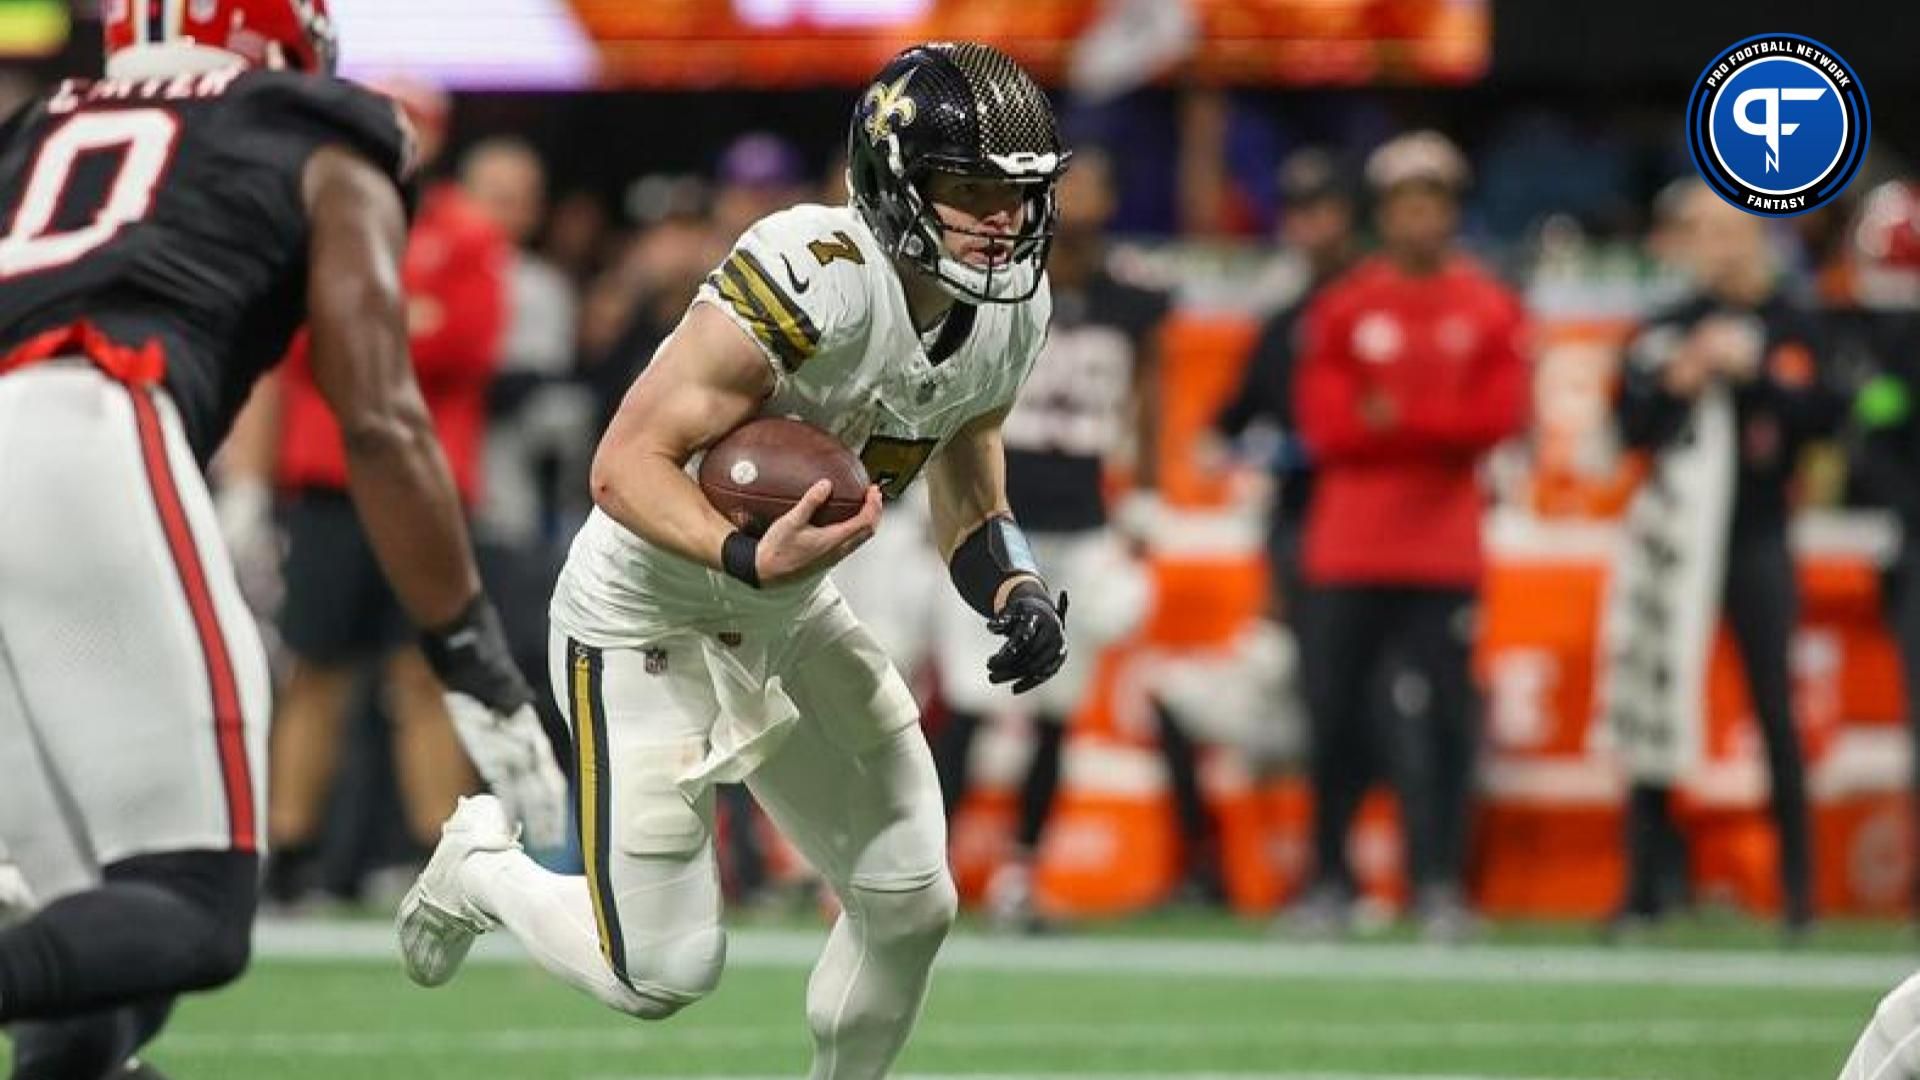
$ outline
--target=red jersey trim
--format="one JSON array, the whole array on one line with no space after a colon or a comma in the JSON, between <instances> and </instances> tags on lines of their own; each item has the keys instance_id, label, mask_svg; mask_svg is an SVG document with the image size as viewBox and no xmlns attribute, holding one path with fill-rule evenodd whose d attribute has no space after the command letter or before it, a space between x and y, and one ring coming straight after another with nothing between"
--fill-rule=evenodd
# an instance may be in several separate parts
<instances>
[{"instance_id":1,"label":"red jersey trim","mask_svg":"<svg viewBox=\"0 0 1920 1080\"><path fill-rule=\"evenodd\" d=\"M23 342L0 358L0 375L51 359L82 354L109 376L132 387L146 387L158 384L166 372L165 352L158 340L151 339L141 347L133 348L114 341L85 320L47 330Z\"/></svg>"}]
</instances>

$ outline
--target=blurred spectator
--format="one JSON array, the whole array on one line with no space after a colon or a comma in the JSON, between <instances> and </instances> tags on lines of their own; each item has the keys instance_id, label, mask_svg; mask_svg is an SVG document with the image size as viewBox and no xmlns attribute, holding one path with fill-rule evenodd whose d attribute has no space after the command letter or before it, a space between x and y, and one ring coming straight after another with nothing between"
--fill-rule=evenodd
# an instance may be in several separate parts
<instances>
[{"instance_id":1,"label":"blurred spectator","mask_svg":"<svg viewBox=\"0 0 1920 1080\"><path fill-rule=\"evenodd\" d=\"M1147 614L1151 585L1114 530L1102 495L1106 464L1137 446L1142 467L1151 463L1151 387L1157 377L1157 331L1171 304L1168 296L1119 282L1105 268L1105 228L1114 206L1109 157L1096 148L1081 147L1060 189L1060 223L1048 266L1054 309L1048 340L1005 426L1008 501L1032 544L1037 562L1075 598L1073 647L1063 671L1022 700L987 682L987 661L1002 644L956 596L946 593L938 603L936 656L949 715L934 750L950 819L965 794L971 747L980 725L991 712L1018 707L1031 714L1035 748L1021 792L1014 853L989 882L988 901L998 921L1012 929L1034 925L1032 866L1054 807L1067 726L1089 688L1101 647L1134 631ZM1183 757L1173 781L1184 826L1200 848L1207 831L1190 749L1172 724L1165 723ZM1148 470L1139 479L1150 488L1154 478Z\"/></svg>"},{"instance_id":2,"label":"blurred spectator","mask_svg":"<svg viewBox=\"0 0 1920 1080\"><path fill-rule=\"evenodd\" d=\"M413 643L413 631L384 582L346 492L346 472L340 433L315 382L301 341L279 379L280 438L275 477L283 496L288 542L282 634L295 663L279 698L271 750L269 833L273 852L268 889L278 901L294 900L308 887L321 824L360 674L372 662L381 666L408 829L415 843L430 849L456 797L471 790L475 779L445 711L441 689ZM414 368L461 493L470 508L480 496L488 393L506 331L511 246L499 227L458 187L444 184L426 192L410 236L404 269ZM415 83L392 88L416 129L423 166L445 145L447 98Z\"/></svg>"},{"instance_id":3,"label":"blurred spectator","mask_svg":"<svg viewBox=\"0 0 1920 1080\"><path fill-rule=\"evenodd\" d=\"M594 282L583 306L580 345L587 378L598 402L596 432L611 419L627 389L690 304L702 281L724 256L730 242L718 239L707 218L703 186L691 178L647 177L634 184L634 208L643 212L642 227L609 269Z\"/></svg>"},{"instance_id":4,"label":"blurred spectator","mask_svg":"<svg viewBox=\"0 0 1920 1080\"><path fill-rule=\"evenodd\" d=\"M847 157L844 149L836 149L830 156L826 167L822 172L820 190L820 202L825 205L834 206L845 205L850 198L847 174Z\"/></svg>"},{"instance_id":5,"label":"blurred spectator","mask_svg":"<svg viewBox=\"0 0 1920 1080\"><path fill-rule=\"evenodd\" d=\"M1893 510L1901 523L1901 550L1886 578L1885 606L1900 652L1906 690L1907 723L1912 734L1915 804L1920 811L1920 417L1915 414L1920 402L1920 184L1902 179L1882 184L1869 191L1849 232L1861 333L1875 368L1855 401L1854 422L1863 434L1857 470L1870 499ZM1920 875L1915 878L1915 911L1920 914Z\"/></svg>"},{"instance_id":6,"label":"blurred spectator","mask_svg":"<svg viewBox=\"0 0 1920 1080\"><path fill-rule=\"evenodd\" d=\"M1267 537L1274 592L1269 613L1294 625L1304 589L1300 571L1300 547L1314 476L1295 418L1293 391L1302 327L1302 316L1330 281L1344 272L1359 255L1354 187L1334 157L1324 149L1314 148L1295 152L1282 165L1279 181L1284 201L1280 240L1283 250L1303 262L1308 280L1300 295L1273 313L1264 323L1236 394L1215 420L1216 430L1229 438L1240 438L1258 423L1270 426L1277 439L1266 461L1278 480Z\"/></svg>"},{"instance_id":7,"label":"blurred spectator","mask_svg":"<svg viewBox=\"0 0 1920 1080\"><path fill-rule=\"evenodd\" d=\"M576 289L581 289L603 270L618 242L605 206L599 196L590 191L574 190L566 193L555 202L546 227L541 252L545 259L567 276Z\"/></svg>"},{"instance_id":8,"label":"blurred spectator","mask_svg":"<svg viewBox=\"0 0 1920 1080\"><path fill-rule=\"evenodd\" d=\"M1309 310L1294 398L1298 421L1318 472L1305 538L1303 575L1314 597L1304 616L1307 696L1313 731L1317 881L1293 914L1304 926L1342 932L1350 921L1354 887L1345 841L1367 778L1349 771L1367 752L1370 688L1389 652L1404 657L1412 671L1395 682L1397 729L1380 742L1397 777L1416 907L1427 937L1454 941L1473 929L1461 886L1476 738L1477 702L1468 664L1481 569L1479 463L1498 442L1520 431L1526 407L1527 363L1522 353L1523 312L1517 297L1454 249L1467 167L1457 148L1436 133L1419 132L1392 139L1370 156L1365 177L1375 194L1383 251L1329 284Z\"/></svg>"},{"instance_id":9,"label":"blurred spectator","mask_svg":"<svg viewBox=\"0 0 1920 1080\"><path fill-rule=\"evenodd\" d=\"M736 138L724 153L716 171L716 190L713 202L713 228L720 239L729 245L754 223L774 212L810 199L814 195L799 153L787 139L769 133L754 132Z\"/></svg>"},{"instance_id":10,"label":"blurred spectator","mask_svg":"<svg viewBox=\"0 0 1920 1080\"><path fill-rule=\"evenodd\" d=\"M572 282L555 266L527 248L546 216L546 169L532 148L515 138L495 138L476 145L462 159L459 182L478 210L492 219L519 249L510 270L506 337L489 395L490 414L485 443L486 490L477 510L475 533L489 592L499 606L514 653L524 669L537 672L545 661L547 601L562 558L559 537L569 534L570 519L584 519L594 414L592 398L574 379L578 303Z\"/></svg>"},{"instance_id":11,"label":"blurred spectator","mask_svg":"<svg viewBox=\"0 0 1920 1080\"><path fill-rule=\"evenodd\" d=\"M1605 711L1632 780L1627 822L1629 877L1614 929L1661 916L1668 902L1660 887L1660 852L1677 844L1669 803L1670 788L1698 763L1704 738L1705 674L1712 635L1722 608L1730 622L1765 745L1779 845L1784 920L1796 934L1813 919L1804 767L1793 716L1788 654L1797 616L1797 585L1787 545L1788 486L1804 443L1834 432L1844 417L1845 398L1833 388L1813 316L1791 301L1763 219L1744 213L1696 182L1671 204L1677 213L1670 239L1691 270L1693 295L1647 321L1628 348L1617 412L1623 440L1652 456L1652 472L1629 508L1627 541L1616 569L1609 613Z\"/></svg>"}]
</instances>

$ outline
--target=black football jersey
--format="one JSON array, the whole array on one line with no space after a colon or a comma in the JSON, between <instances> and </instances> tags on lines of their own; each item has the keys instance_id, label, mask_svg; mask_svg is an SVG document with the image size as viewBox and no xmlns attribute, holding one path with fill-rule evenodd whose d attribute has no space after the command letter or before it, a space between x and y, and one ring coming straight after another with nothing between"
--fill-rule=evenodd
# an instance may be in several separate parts
<instances>
[{"instance_id":1,"label":"black football jersey","mask_svg":"<svg viewBox=\"0 0 1920 1080\"><path fill-rule=\"evenodd\" d=\"M1162 293L1126 285L1098 271L1083 289L1053 288L1053 318L1047 341L1002 429L1007 461L1007 495L1014 514L1028 531L1069 532L1100 528L1107 520L1101 479L1106 461L1124 447L1132 434L1130 406L1138 365L1153 333L1168 313L1171 299Z\"/></svg>"},{"instance_id":2,"label":"black football jersey","mask_svg":"<svg viewBox=\"0 0 1920 1080\"><path fill-rule=\"evenodd\" d=\"M164 365L163 383L178 407L194 451L203 463L219 445L257 378L285 355L291 336L304 321L309 229L301 190L305 163L316 149L337 144L360 153L404 188L410 168L410 142L390 101L343 81L300 73L235 70L144 80L70 80L20 111L0 133L0 363L54 340L86 342L88 352L156 350Z\"/></svg>"}]
</instances>

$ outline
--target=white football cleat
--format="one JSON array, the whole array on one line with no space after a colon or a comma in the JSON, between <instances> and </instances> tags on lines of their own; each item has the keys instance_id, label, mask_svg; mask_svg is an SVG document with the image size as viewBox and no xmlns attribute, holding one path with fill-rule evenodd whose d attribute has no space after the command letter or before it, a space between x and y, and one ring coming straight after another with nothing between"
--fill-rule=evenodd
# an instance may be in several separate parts
<instances>
[{"instance_id":1,"label":"white football cleat","mask_svg":"<svg viewBox=\"0 0 1920 1080\"><path fill-rule=\"evenodd\" d=\"M455 811L442 826L442 837L428 863L402 901L396 921L396 931L404 968L409 978L420 986L436 987L450 980L457 972L475 939L497 924L470 901L458 878L461 866L471 853L518 850L517 834L500 801L492 795L481 795L460 799Z\"/></svg>"}]
</instances>

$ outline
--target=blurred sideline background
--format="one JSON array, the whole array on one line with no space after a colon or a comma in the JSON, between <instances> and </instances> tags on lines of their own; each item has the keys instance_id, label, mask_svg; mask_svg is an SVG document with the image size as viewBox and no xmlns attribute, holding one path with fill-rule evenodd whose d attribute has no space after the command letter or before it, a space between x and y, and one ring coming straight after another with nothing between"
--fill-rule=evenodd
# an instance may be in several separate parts
<instances>
[{"instance_id":1,"label":"blurred sideline background","mask_svg":"<svg viewBox=\"0 0 1920 1080\"><path fill-rule=\"evenodd\" d=\"M1309 268L1279 241L1286 221L1280 167L1298 149L1318 146L1353 167L1395 134L1432 127L1465 149L1475 179L1464 200L1463 244L1523 295L1532 327L1531 425L1488 461L1487 570L1473 658L1484 701L1469 885L1477 909L1491 916L1589 918L1608 914L1622 891L1619 771L1592 737L1596 654L1605 571L1638 467L1609 422L1621 344L1638 321L1685 286L1653 230L1656 195L1692 172L1679 120L1689 87L1714 49L1761 30L1802 32L1831 44L1861 72L1875 109L1871 159L1833 208L1768 226L1792 291L1832 311L1857 307L1860 201L1882 183L1906 177L1920 144L1920 69L1877 5L1555 3L1492 0L334 0L349 75L410 89L446 127L445 178L474 147L524 142L539 176L506 180L497 222L545 285L520 292L491 389L486 476L475 519L496 557L496 581L539 676L545 587L584 511L584 463L624 384L743 226L779 206L837 194L845 120L864 79L905 42L976 37L1004 46L1055 88L1069 140L1108 147L1117 199L1108 261L1116 276L1173 292L1173 313L1156 331L1163 358L1156 469L1162 504L1141 535L1157 588L1150 619L1100 658L1101 674L1073 717L1059 810L1034 867L1037 905L1057 919L1152 910L1174 897L1200 855L1173 814L1147 700L1157 693L1200 744L1212 888L1237 912L1271 912L1296 893L1308 872L1309 797L1298 773L1304 722L1284 695L1285 665L1262 621L1269 593L1263 532L1274 491L1257 453L1212 433L1214 418L1235 390L1262 320L1305 288ZM1816 904L1823 914L1904 915L1912 898L1911 746L1898 659L1883 616L1882 583L1900 547L1898 526L1850 481L1858 442L1843 433L1805 454L1792 489L1802 618L1790 652L1800 738L1809 766ZM1722 640L1713 659L1707 763L1683 781L1679 808L1697 899L1767 913L1780 903L1760 749L1734 655ZM328 819L326 868L289 898L378 899L417 854L401 828L375 695L367 694ZM0 0L0 114L59 76L96 70L99 43L90 4ZM978 783L955 824L954 857L966 895L978 899L1008 847L1029 727L1008 717L974 747ZM1390 911L1408 899L1393 799L1382 790L1367 801L1351 848L1363 890ZM281 587L273 541L247 533L249 586L268 622ZM743 899L804 876L768 835L765 868L734 871ZM1111 469L1116 498L1140 463ZM1880 357L1853 355L1863 385ZM922 682L938 725L939 690Z\"/></svg>"}]
</instances>

